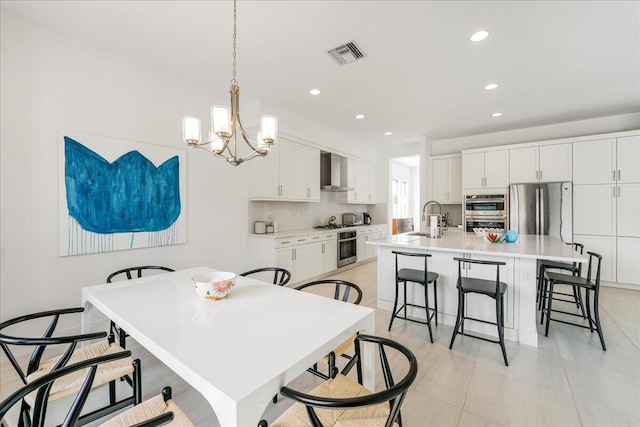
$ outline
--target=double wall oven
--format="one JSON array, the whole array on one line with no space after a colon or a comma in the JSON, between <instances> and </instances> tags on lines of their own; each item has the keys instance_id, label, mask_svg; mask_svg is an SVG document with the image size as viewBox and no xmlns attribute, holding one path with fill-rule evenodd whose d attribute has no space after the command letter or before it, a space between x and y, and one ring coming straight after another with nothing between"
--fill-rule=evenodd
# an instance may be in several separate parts
<instances>
[{"instance_id":1,"label":"double wall oven","mask_svg":"<svg viewBox=\"0 0 640 427\"><path fill-rule=\"evenodd\" d=\"M491 194L465 195L465 231L472 232L474 228L482 227L493 228L499 228L508 229L508 206L506 192L499 194Z\"/></svg>"}]
</instances>

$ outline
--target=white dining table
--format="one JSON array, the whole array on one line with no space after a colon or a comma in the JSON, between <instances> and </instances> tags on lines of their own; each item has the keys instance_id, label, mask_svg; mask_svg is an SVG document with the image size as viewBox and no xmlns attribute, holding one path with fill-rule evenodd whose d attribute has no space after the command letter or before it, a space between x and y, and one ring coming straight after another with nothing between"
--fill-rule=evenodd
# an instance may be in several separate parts
<instances>
[{"instance_id":1,"label":"white dining table","mask_svg":"<svg viewBox=\"0 0 640 427\"><path fill-rule=\"evenodd\" d=\"M373 334L375 330L374 310L324 297L239 276L230 294L222 300L209 300L199 297L192 288L191 277L197 274L218 271L208 267L199 267L120 282L83 287L82 302L85 308L82 320L82 331L89 332L92 328L92 313L95 308L120 326L135 340L202 394L210 404L222 426L255 427L272 398L279 390L356 332ZM375 382L374 365L374 349L369 345L363 347L364 385L373 391Z\"/></svg>"}]
</instances>

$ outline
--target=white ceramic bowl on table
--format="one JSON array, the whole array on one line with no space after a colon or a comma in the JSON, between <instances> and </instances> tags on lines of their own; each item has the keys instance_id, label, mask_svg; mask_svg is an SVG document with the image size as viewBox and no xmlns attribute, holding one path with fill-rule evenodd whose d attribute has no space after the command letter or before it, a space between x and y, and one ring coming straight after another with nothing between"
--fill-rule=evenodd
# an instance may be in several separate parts
<instances>
[{"instance_id":1,"label":"white ceramic bowl on table","mask_svg":"<svg viewBox=\"0 0 640 427\"><path fill-rule=\"evenodd\" d=\"M214 272L212 273L206 273L197 275L192 277L192 284L195 291L198 295L204 298L217 300L226 297L230 292L235 283L237 276L235 273L225 272Z\"/></svg>"}]
</instances>

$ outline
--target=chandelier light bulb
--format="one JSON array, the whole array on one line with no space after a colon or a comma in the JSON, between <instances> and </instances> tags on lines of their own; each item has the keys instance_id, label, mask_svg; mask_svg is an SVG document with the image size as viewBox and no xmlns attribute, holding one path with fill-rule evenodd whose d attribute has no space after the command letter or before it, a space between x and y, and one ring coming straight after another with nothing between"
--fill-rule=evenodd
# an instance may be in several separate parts
<instances>
[{"instance_id":1,"label":"chandelier light bulb","mask_svg":"<svg viewBox=\"0 0 640 427\"><path fill-rule=\"evenodd\" d=\"M231 135L231 131L230 114L229 109L225 106L215 105L210 108L211 116L212 128L215 134L221 137L227 137Z\"/></svg>"},{"instance_id":2,"label":"chandelier light bulb","mask_svg":"<svg viewBox=\"0 0 640 427\"><path fill-rule=\"evenodd\" d=\"M200 120L194 117L183 117L183 137L184 141L188 144L195 144L199 143L201 139L201 135Z\"/></svg>"},{"instance_id":3,"label":"chandelier light bulb","mask_svg":"<svg viewBox=\"0 0 640 427\"><path fill-rule=\"evenodd\" d=\"M213 130L209 130L209 140L211 143L211 149L215 154L219 155L224 151L226 144L225 146L224 140L223 140L217 136Z\"/></svg>"},{"instance_id":4,"label":"chandelier light bulb","mask_svg":"<svg viewBox=\"0 0 640 427\"><path fill-rule=\"evenodd\" d=\"M260 117L260 132L264 141L268 144L275 142L277 133L277 117L269 115L264 115Z\"/></svg>"}]
</instances>

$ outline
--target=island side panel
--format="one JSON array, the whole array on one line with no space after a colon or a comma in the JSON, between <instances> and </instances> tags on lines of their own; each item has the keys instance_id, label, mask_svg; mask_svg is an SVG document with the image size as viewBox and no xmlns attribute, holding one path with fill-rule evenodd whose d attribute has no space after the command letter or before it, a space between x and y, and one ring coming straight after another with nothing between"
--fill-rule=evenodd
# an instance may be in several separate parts
<instances>
[{"instance_id":1,"label":"island side panel","mask_svg":"<svg viewBox=\"0 0 640 427\"><path fill-rule=\"evenodd\" d=\"M460 252L430 250L397 245L391 246L378 245L378 308L389 311L389 320L393 307L395 292L395 257L392 251L396 250L417 253L428 253L432 255L429 261L429 270L438 273L438 318L440 323L454 327L457 310L457 294L456 283L458 276L458 263L452 258L466 256L475 259L503 261L508 265L501 267L500 279L508 285L505 301L505 338L512 341L521 341L518 325L523 323L519 307L523 297L520 294L520 284L517 278L522 276L517 270L516 258L491 255L470 255ZM489 321L495 321L495 301L479 295L471 295L467 301L467 315ZM465 268L461 273L465 275L495 280L495 267L473 265L470 271ZM467 320L464 327L469 330L497 337L497 331L495 326ZM408 301L414 301L421 305L424 301L423 291L420 286L408 284ZM420 319L425 319L425 311L409 307L408 315ZM423 265L420 261L410 262L400 265L423 269ZM533 317L535 321L535 286L532 300L529 301L530 309L534 310ZM525 343L537 347L537 340L528 335ZM430 285L430 302L433 307L432 294ZM525 294L524 298L531 298L530 294ZM531 260L533 264L535 270L535 260ZM525 324L531 324L530 318ZM400 291L400 302L403 297ZM528 313L525 318L531 317Z\"/></svg>"}]
</instances>

